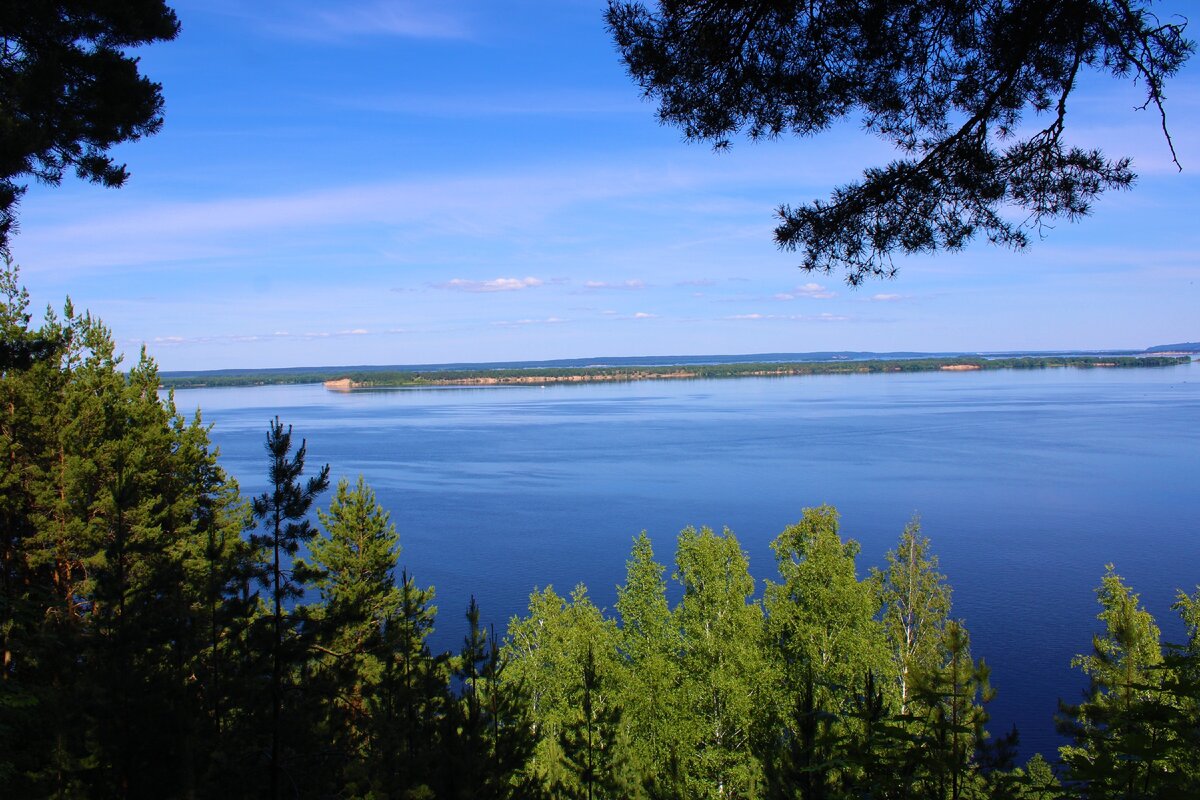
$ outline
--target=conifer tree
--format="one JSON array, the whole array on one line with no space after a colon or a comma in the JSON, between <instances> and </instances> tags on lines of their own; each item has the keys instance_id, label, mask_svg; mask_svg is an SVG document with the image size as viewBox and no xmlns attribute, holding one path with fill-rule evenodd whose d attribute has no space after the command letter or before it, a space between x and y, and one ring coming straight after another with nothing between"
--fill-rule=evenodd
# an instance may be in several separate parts
<instances>
[{"instance_id":1,"label":"conifer tree","mask_svg":"<svg viewBox=\"0 0 1200 800\"><path fill-rule=\"evenodd\" d=\"M295 616L285 612L284 604L301 598L311 574L303 562L294 560L301 545L307 545L317 533L306 516L316 497L328 487L329 465L322 467L318 474L301 483L306 453L306 441L292 454L292 427L284 428L277 416L270 424L266 442L269 464L270 489L252 500L253 515L263 532L250 534L251 543L270 552L271 560L264 565L259 577L264 586L270 589L271 605L269 616L271 625L270 730L270 797L277 798L281 796L283 775L282 711L284 703L285 671L304 652L295 646ZM293 560L289 568L283 559Z\"/></svg>"},{"instance_id":2,"label":"conifer tree","mask_svg":"<svg viewBox=\"0 0 1200 800\"><path fill-rule=\"evenodd\" d=\"M382 680L386 654L383 641L385 623L400 601L400 590L395 584L394 571L399 551L399 539L389 515L376 501L375 495L361 474L352 490L347 479L340 480L328 511L317 510L319 520L329 536L312 539L312 561L318 573L315 583L320 599L312 613L318 674L325 706L321 713L334 754L333 762L326 766L327 777L345 787L355 772L362 781L370 737L370 705Z\"/></svg>"},{"instance_id":3,"label":"conifer tree","mask_svg":"<svg viewBox=\"0 0 1200 800\"><path fill-rule=\"evenodd\" d=\"M479 607L472 596L467 611L468 630L461 652L454 660L452 675L459 688L459 699L446 719L447 724L442 796L453 798L483 798L489 800L508 798L534 798L540 795L539 782L528 773L527 766L534 753L536 742L525 686L517 679L505 675L508 663L492 633L490 637L480 621Z\"/></svg>"},{"instance_id":4,"label":"conifer tree","mask_svg":"<svg viewBox=\"0 0 1200 800\"><path fill-rule=\"evenodd\" d=\"M1087 798L1134 798L1159 796L1170 781L1170 741L1168 700L1163 685L1165 673L1159 630L1152 616L1142 608L1138 597L1109 566L1096 593L1102 609L1097 617L1104 625L1104 633L1093 637L1092 653L1077 656L1071 663L1088 677L1089 685L1082 702L1076 705L1060 704L1060 730L1073 737L1075 744L1061 747L1059 755L1068 769L1068 777L1078 784Z\"/></svg>"},{"instance_id":5,"label":"conifer tree","mask_svg":"<svg viewBox=\"0 0 1200 800\"><path fill-rule=\"evenodd\" d=\"M14 333L61 343L53 359L42 359L0 375L0 395L4 401L0 438L7 467L0 509L4 519L3 678L0 705L15 712L0 720L0 769L12 778L3 784L15 796L145 796L152 793L183 795L195 791L200 751L192 722L202 715L195 678L200 642L196 598L186 565L203 535L201 518L236 530L236 497L215 465L204 428L185 426L170 401L159 400L157 367L144 353L126 375L121 373L111 336L101 324L67 304L61 318L50 313L39 332L29 332L23 291L8 292L3 315ZM196 464L212 468L208 482L196 481Z\"/></svg>"},{"instance_id":6,"label":"conifer tree","mask_svg":"<svg viewBox=\"0 0 1200 800\"><path fill-rule=\"evenodd\" d=\"M989 717L984 706L995 697L990 682L990 670L982 659L976 661L971 656L969 634L960 621L949 621L943 635L944 663L931 670L922 670L914 674L909 715L918 733L916 740L918 746L907 755L917 760L913 772L926 795L944 800L957 800L970 794L979 782L976 754L987 733L985 727Z\"/></svg>"},{"instance_id":7,"label":"conifer tree","mask_svg":"<svg viewBox=\"0 0 1200 800\"><path fill-rule=\"evenodd\" d=\"M1200 765L1194 755L1200 750L1200 585L1189 595L1180 590L1173 608L1179 613L1184 626L1186 638L1182 644L1169 644L1165 645L1163 687L1167 695L1167 715L1168 739L1165 758L1167 779L1163 793L1173 792L1181 796L1191 795L1200 796Z\"/></svg>"},{"instance_id":8,"label":"conifer tree","mask_svg":"<svg viewBox=\"0 0 1200 800\"><path fill-rule=\"evenodd\" d=\"M407 571L402 571L398 594L399 601L386 620L383 633L383 667L379 688L370 701L371 735L367 766L372 787L389 797L409 792L420 793L436 784L440 767L450 740L442 738L450 698L448 656L431 654L428 642L436 615L433 588L420 589Z\"/></svg>"},{"instance_id":9,"label":"conifer tree","mask_svg":"<svg viewBox=\"0 0 1200 800\"><path fill-rule=\"evenodd\" d=\"M179 532L170 548L172 568L163 577L172 583L164 593L179 610L173 617L174 635L178 645L170 661L185 692L179 701L181 760L179 771L184 784L181 794L190 794L192 787L212 786L230 774L227 765L242 744L228 718L237 710L234 701L242 677L236 672L235 645L255 609L240 598L239 585L251 568L251 548L242 536L249 517L249 508L242 499L237 484L224 473L209 442L208 430L198 410L189 423L176 413L174 417L176 472L162 494L167 527Z\"/></svg>"}]
</instances>

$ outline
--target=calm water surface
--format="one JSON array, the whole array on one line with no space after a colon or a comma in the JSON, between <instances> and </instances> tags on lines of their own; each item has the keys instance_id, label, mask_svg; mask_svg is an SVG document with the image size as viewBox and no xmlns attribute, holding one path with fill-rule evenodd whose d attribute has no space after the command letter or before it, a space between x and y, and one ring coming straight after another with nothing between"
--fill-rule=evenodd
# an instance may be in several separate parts
<instances>
[{"instance_id":1,"label":"calm water surface","mask_svg":"<svg viewBox=\"0 0 1200 800\"><path fill-rule=\"evenodd\" d=\"M670 563L678 530L689 524L732 528L749 554L758 581L776 575L768 543L806 507L830 502L842 512L843 534L862 543L861 570L880 564L907 521L917 512L954 588L954 613L969 625L975 655L988 659L999 695L991 707L994 733L1019 725L1025 754L1057 745L1052 719L1058 697L1075 701L1085 682L1068 667L1071 656L1089 649L1097 610L1093 590L1110 561L1137 591L1171 640L1183 632L1169 608L1177 589L1200 585L1200 364L1162 369L1014 371L837 376L334 393L317 386L185 390L175 393L180 410L202 409L227 468L249 495L265 488L267 424L277 414L308 441L310 467L329 462L334 477L364 474L397 524L403 548L401 561L422 585L436 585L441 620L435 645L456 649L465 628L462 615L471 593L497 627L524 611L531 590L551 584L562 594L583 581L599 605L612 608L633 535L648 530L660 560Z\"/></svg>"}]
</instances>

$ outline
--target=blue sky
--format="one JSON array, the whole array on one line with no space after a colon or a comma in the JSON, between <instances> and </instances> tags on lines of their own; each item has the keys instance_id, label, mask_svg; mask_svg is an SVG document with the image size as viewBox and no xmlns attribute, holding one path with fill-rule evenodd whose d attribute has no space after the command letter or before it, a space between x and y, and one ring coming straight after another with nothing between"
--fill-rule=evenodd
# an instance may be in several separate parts
<instances>
[{"instance_id":1,"label":"blue sky","mask_svg":"<svg viewBox=\"0 0 1200 800\"><path fill-rule=\"evenodd\" d=\"M1168 117L1184 172L1177 173L1153 112L1136 111L1138 88L1094 74L1072 98L1068 131L1073 142L1132 157L1141 179L1131 192L1105 195L1082 223L1060 223L1022 254L977 243L960 253L901 259L899 277L850 289L838 275L808 275L771 243L775 206L812 201L892 155L884 144L861 133L855 119L814 139L735 144L720 155L661 125L626 74L602 25L603 2L576 0L429 3L189 0L173 3L184 27L178 39L141 52L143 71L165 87L166 123L160 135L118 149L133 175L124 189L109 190L68 180L60 187L31 186L19 209L20 230L11 248L37 308L71 299L104 320L130 358L144 343L163 369L415 363L632 355L840 350L985 350L1134 347L1200 338L1200 68L1194 63L1168 85ZM1159 14L1193 11L1188 2L1156 5Z\"/></svg>"}]
</instances>

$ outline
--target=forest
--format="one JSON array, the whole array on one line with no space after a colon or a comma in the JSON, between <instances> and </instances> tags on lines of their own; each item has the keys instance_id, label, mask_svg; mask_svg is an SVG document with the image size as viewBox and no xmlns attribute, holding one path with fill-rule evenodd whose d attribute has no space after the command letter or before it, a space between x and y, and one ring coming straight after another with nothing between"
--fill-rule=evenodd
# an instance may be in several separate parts
<instances>
[{"instance_id":1,"label":"forest","mask_svg":"<svg viewBox=\"0 0 1200 800\"><path fill-rule=\"evenodd\" d=\"M125 369L104 324L67 304L33 329L26 295L11 268L1 278L3 340L37 356L0 374L0 454L6 462L0 499L0 782L5 797L660 798L1158 798L1200 796L1200 586L1177 596L1187 640L1167 645L1135 594L1110 567L1097 588L1099 633L1073 663L1080 683L1060 692L1082 702L1061 707L1056 722L1071 744L1015 764L1018 731L988 731L989 671L951 607L951 587L916 519L903 529L883 568L859 574L857 542L841 537L835 508L810 508L772 542L778 574L759 585L733 532L687 528L679 534L673 566L659 562L645 533L634 539L615 610L597 608L581 584L564 597L548 587L531 595L528 614L498 632L472 598L444 598L443 614L468 631L458 652L432 652L428 641L439 613L433 590L399 567L399 535L363 477L330 485L329 468L306 465L304 440L277 418L265 428L266 493L248 498L222 469L201 414L185 420L161 393L156 364L145 355Z\"/></svg>"}]
</instances>

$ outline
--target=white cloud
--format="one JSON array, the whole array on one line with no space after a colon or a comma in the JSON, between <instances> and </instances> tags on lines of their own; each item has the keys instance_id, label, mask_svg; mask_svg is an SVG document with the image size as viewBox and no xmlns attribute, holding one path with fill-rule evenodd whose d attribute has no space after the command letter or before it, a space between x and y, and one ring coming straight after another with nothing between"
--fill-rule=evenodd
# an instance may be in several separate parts
<instances>
[{"instance_id":1,"label":"white cloud","mask_svg":"<svg viewBox=\"0 0 1200 800\"><path fill-rule=\"evenodd\" d=\"M836 293L829 290L824 286L815 282L811 282L798 286L789 292L775 294L773 299L784 301L794 300L800 297L815 299L825 299L835 297Z\"/></svg>"},{"instance_id":2,"label":"white cloud","mask_svg":"<svg viewBox=\"0 0 1200 800\"><path fill-rule=\"evenodd\" d=\"M878 293L868 298L873 302L891 302L901 300L905 296L898 294L882 293Z\"/></svg>"},{"instance_id":3,"label":"white cloud","mask_svg":"<svg viewBox=\"0 0 1200 800\"><path fill-rule=\"evenodd\" d=\"M528 318L524 319L496 321L494 325L503 327L522 326L550 324L559 324L567 322L568 320L554 316L541 319L534 319Z\"/></svg>"},{"instance_id":4,"label":"white cloud","mask_svg":"<svg viewBox=\"0 0 1200 800\"><path fill-rule=\"evenodd\" d=\"M658 317L656 314L645 312L636 312L633 316L634 319L650 319Z\"/></svg>"},{"instance_id":5,"label":"white cloud","mask_svg":"<svg viewBox=\"0 0 1200 800\"><path fill-rule=\"evenodd\" d=\"M762 320L808 322L838 322L849 321L850 317L826 313L815 315L784 315L752 313L727 316L723 319L733 321L758 321Z\"/></svg>"},{"instance_id":6,"label":"white cloud","mask_svg":"<svg viewBox=\"0 0 1200 800\"><path fill-rule=\"evenodd\" d=\"M477 293L512 291L543 286L543 281L535 277L516 278L512 277L500 277L495 279L480 281L457 278L434 286L438 288Z\"/></svg>"},{"instance_id":7,"label":"white cloud","mask_svg":"<svg viewBox=\"0 0 1200 800\"><path fill-rule=\"evenodd\" d=\"M640 279L631 279L621 282L610 282L589 280L585 282L584 287L588 290L640 290L646 288L646 283Z\"/></svg>"}]
</instances>

